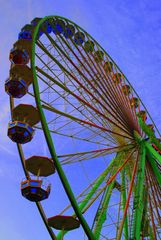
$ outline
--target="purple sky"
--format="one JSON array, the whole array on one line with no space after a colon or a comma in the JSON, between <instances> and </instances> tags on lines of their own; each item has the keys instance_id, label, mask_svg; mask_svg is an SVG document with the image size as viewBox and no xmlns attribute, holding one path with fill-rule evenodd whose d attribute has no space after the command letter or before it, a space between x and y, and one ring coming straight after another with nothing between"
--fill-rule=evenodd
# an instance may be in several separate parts
<instances>
[{"instance_id":1,"label":"purple sky","mask_svg":"<svg viewBox=\"0 0 161 240\"><path fill-rule=\"evenodd\" d=\"M161 0L149 1L143 1L136 0L134 4L131 0L101 0L103 1L91 0L87 1L83 0L73 1L75 0L54 1L48 0L44 1L40 0L20 0L10 0L4 1L0 0L1 6L0 10L1 20L0 30L1 34L0 49L0 63L1 67L0 76L0 85L1 89L0 102L1 109L0 120L1 137L0 146L1 157L0 164L0 187L1 191L0 208L1 217L0 220L0 238L6 240L14 239L19 240L48 240L50 239L34 204L31 203L21 197L19 186L21 181L24 176L15 144L10 141L6 135L7 131L7 124L10 118L9 107L9 99L7 95L4 91L4 82L8 75L10 64L8 58L9 52L17 38L18 33L23 26L28 23L35 17L41 17L49 15L59 15L70 19L82 27L99 42L102 47L108 52L129 80L143 101L150 113L158 128L161 129L161 124L160 120L161 112L161 99L160 95L161 71L161 58L160 54L161 46ZM51 217L52 209L57 205L52 203L54 197L45 204L48 215ZM75 240L74 238L68 236L66 239Z\"/></svg>"}]
</instances>

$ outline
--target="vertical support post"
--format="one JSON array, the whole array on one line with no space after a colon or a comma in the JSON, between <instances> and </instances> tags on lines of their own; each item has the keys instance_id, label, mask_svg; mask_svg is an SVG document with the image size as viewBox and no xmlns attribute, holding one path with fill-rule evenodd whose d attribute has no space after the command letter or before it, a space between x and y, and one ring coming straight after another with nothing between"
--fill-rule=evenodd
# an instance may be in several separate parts
<instances>
[{"instance_id":1,"label":"vertical support post","mask_svg":"<svg viewBox=\"0 0 161 240\"><path fill-rule=\"evenodd\" d=\"M83 210L88 203L99 187L105 179L105 178L110 171L113 165L115 160L117 159L115 157L110 163L103 173L102 173L92 187L89 192L79 205L79 207L80 211L84 211ZM57 240L61 240L62 232L63 231L60 231L57 236ZM67 232L69 231L64 231L64 236Z\"/></svg>"},{"instance_id":2,"label":"vertical support post","mask_svg":"<svg viewBox=\"0 0 161 240\"><path fill-rule=\"evenodd\" d=\"M132 239L140 240L141 224L142 220L143 208L143 196L144 186L145 170L145 164L146 150L145 145L143 140L140 144L140 159L139 159L137 172L136 179L136 187L134 195L134 204L133 202L134 217L132 220L132 226L131 233Z\"/></svg>"},{"instance_id":3,"label":"vertical support post","mask_svg":"<svg viewBox=\"0 0 161 240\"><path fill-rule=\"evenodd\" d=\"M103 224L106 220L107 210L110 199L112 192L112 191L114 187L115 181L112 181L108 187L106 191L104 199L100 210L100 215L99 213L98 219L96 223L96 225L94 231L95 239L98 240L100 237L101 231Z\"/></svg>"},{"instance_id":4,"label":"vertical support post","mask_svg":"<svg viewBox=\"0 0 161 240\"><path fill-rule=\"evenodd\" d=\"M107 187L106 191L105 189L105 194L103 198L103 200L101 206L101 210L97 218L97 221L95 225L94 233L96 240L99 240L102 228L103 225L106 220L107 211L109 203L113 188L114 188L115 183L114 179ZM119 160L125 155L123 154L125 153L121 152L117 154L115 158L115 167L119 167L118 166L118 160ZM115 171L115 168L114 168L111 173L111 175L113 175Z\"/></svg>"},{"instance_id":5,"label":"vertical support post","mask_svg":"<svg viewBox=\"0 0 161 240\"><path fill-rule=\"evenodd\" d=\"M126 192L125 177L125 170L124 168L121 172L121 181L122 185L121 183L122 187L121 188L122 206L125 212L125 207L127 199ZM128 240L129 239L128 235L129 237L128 224L128 217L127 214L125 219L124 226L124 236L125 240Z\"/></svg>"},{"instance_id":6,"label":"vertical support post","mask_svg":"<svg viewBox=\"0 0 161 240\"><path fill-rule=\"evenodd\" d=\"M112 166L113 166L114 162L115 162L116 158L114 158L106 169L100 176L97 181L93 186L90 191L82 202L80 203L79 207L82 211L86 205L94 194L99 187L105 179L105 178L110 171Z\"/></svg>"},{"instance_id":7,"label":"vertical support post","mask_svg":"<svg viewBox=\"0 0 161 240\"><path fill-rule=\"evenodd\" d=\"M161 187L161 175L157 166L154 160L155 157L161 164L160 158L161 160L161 157L157 151L147 142L145 142L145 145L148 151L147 151L149 156L148 159L150 163L155 174L157 180Z\"/></svg>"}]
</instances>

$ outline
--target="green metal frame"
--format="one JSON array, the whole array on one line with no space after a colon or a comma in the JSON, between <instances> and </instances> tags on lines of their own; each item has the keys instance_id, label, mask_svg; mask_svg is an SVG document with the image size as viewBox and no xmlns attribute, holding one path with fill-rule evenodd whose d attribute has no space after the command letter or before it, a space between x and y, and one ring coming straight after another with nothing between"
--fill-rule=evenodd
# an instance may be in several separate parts
<instances>
[{"instance_id":1,"label":"green metal frame","mask_svg":"<svg viewBox=\"0 0 161 240\"><path fill-rule=\"evenodd\" d=\"M153 143L160 149L161 149L161 145L157 138L156 138L154 133L146 124L142 119L141 117L138 117L139 124L142 129L147 136L149 137L149 141L152 143Z\"/></svg>"},{"instance_id":2,"label":"green metal frame","mask_svg":"<svg viewBox=\"0 0 161 240\"><path fill-rule=\"evenodd\" d=\"M115 157L110 163L106 169L99 177L95 183L92 187L89 192L79 205L79 210L80 208L81 212L83 212L86 206L91 198L95 193L100 186L103 182L105 178L111 169L112 165L113 166L115 159ZM57 240L61 240L62 238L62 232L61 230L57 236ZM64 235L68 232L66 231L64 231L63 234Z\"/></svg>"},{"instance_id":3,"label":"green metal frame","mask_svg":"<svg viewBox=\"0 0 161 240\"><path fill-rule=\"evenodd\" d=\"M139 159L136 179L136 183L134 197L133 209L134 213L133 213L134 218L132 219L131 234L132 239L140 240L141 224L142 220L143 208L143 196L144 186L145 170L145 169L146 149L143 141L141 144L140 149L140 159Z\"/></svg>"},{"instance_id":4,"label":"green metal frame","mask_svg":"<svg viewBox=\"0 0 161 240\"><path fill-rule=\"evenodd\" d=\"M124 168L121 172L122 187L121 191L122 199L122 206L124 211L125 211L125 207L127 198L126 190L125 179L125 170ZM128 222L128 216L125 217L124 228L124 234L125 240L128 240L129 239L129 235Z\"/></svg>"},{"instance_id":5,"label":"green metal frame","mask_svg":"<svg viewBox=\"0 0 161 240\"><path fill-rule=\"evenodd\" d=\"M157 180L160 186L161 186L161 174L158 169L156 163L154 159L155 154L157 154L157 152L150 146L148 146L150 145L146 143L147 151L148 159L155 174Z\"/></svg>"},{"instance_id":6,"label":"green metal frame","mask_svg":"<svg viewBox=\"0 0 161 240\"><path fill-rule=\"evenodd\" d=\"M94 231L95 236L96 240L99 240L100 239L100 235L101 233L102 227L106 219L107 211L107 210L109 203L113 188L114 188L115 181L112 181L109 185L105 191L105 194L103 202L101 206L101 208L100 212L98 216L98 221L97 219L96 225Z\"/></svg>"},{"instance_id":7,"label":"green metal frame","mask_svg":"<svg viewBox=\"0 0 161 240\"><path fill-rule=\"evenodd\" d=\"M157 167L156 163L154 159L155 158L157 159L159 164L161 164L161 156L152 146L148 141L145 141L144 144L147 150L148 158L149 161L151 165L156 177L158 182L160 185L161 187L161 175ZM155 135L151 129L147 127L147 126L141 118L139 116L138 120L141 127L145 134L149 137L149 141L157 146L160 151L161 151L161 145L158 140L155 136Z\"/></svg>"},{"instance_id":8,"label":"green metal frame","mask_svg":"<svg viewBox=\"0 0 161 240\"><path fill-rule=\"evenodd\" d=\"M41 19L35 28L33 35L32 54L31 62L31 66L33 73L33 85L36 102L40 115L41 122L44 133L49 150L52 158L65 191L78 218L87 236L90 240L99 239L102 224L103 224L105 217L101 217L98 225L97 226L97 235L92 233L92 232L83 216L82 212L95 192L103 181L104 177L107 173L107 168L104 173L100 177L96 183L91 189L82 203L78 205L69 183L65 174L57 157L53 142L48 126L41 102L40 97L38 80L37 79L35 62L35 58L36 38L40 27L43 22L54 17L58 17L71 23L75 26L80 29L93 39L95 43L97 43L100 49L113 61L112 59L105 51L91 36L75 23L65 18L58 16L48 16ZM135 199L138 199L136 203L140 206L140 210L139 208L135 210L134 218L133 223L134 230L133 235L138 240L140 235L141 222L141 218L143 210L141 203L143 196L143 185L145 170L145 155L147 150L149 155L152 154L161 164L161 157L151 146L148 142L144 142L139 139L139 143L141 150L139 165L139 169L137 177L137 182L138 184L135 191ZM112 192L114 181L109 185L106 191L105 198L103 203L107 209L110 197ZM125 180L125 176L122 170L121 174L123 190L122 191L122 198L123 208L125 208L126 197ZM154 172L157 177L158 182L161 184L161 177L156 165L155 161L150 156L149 160ZM128 224L128 218L126 217L124 225L124 230L125 240L127 240L129 235ZM150 140L154 142L157 146L161 147L152 132L148 132L150 137ZM120 71L123 75L128 83L135 93L138 98L140 99L138 95L127 79L116 64L115 65ZM139 123L144 132L147 134L147 129L139 118ZM140 101L145 109L159 134L160 134L151 117L141 100ZM56 239L54 235L51 238L60 240L62 237L62 232L60 231ZM109 165L111 166L113 162Z\"/></svg>"}]
</instances>

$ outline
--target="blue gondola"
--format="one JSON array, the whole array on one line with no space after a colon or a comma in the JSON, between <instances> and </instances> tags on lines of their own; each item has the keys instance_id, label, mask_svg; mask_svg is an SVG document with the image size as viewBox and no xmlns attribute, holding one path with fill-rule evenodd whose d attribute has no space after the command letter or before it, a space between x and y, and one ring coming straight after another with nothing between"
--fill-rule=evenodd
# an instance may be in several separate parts
<instances>
[{"instance_id":1,"label":"blue gondola","mask_svg":"<svg viewBox=\"0 0 161 240\"><path fill-rule=\"evenodd\" d=\"M29 200L33 202L38 202L47 199L49 196L51 188L51 187L50 183L47 187L43 186L43 181L38 179L37 180L27 179L29 180L22 181L21 184L21 192L24 197Z\"/></svg>"},{"instance_id":2,"label":"blue gondola","mask_svg":"<svg viewBox=\"0 0 161 240\"><path fill-rule=\"evenodd\" d=\"M25 122L17 121L12 121L14 122L10 122L8 126L8 135L9 137L12 141L17 143L24 144L31 141L33 137L34 133L34 129L26 123Z\"/></svg>"},{"instance_id":3,"label":"blue gondola","mask_svg":"<svg viewBox=\"0 0 161 240\"><path fill-rule=\"evenodd\" d=\"M18 39L21 39L32 40L32 34L34 27L33 25L29 24L26 25L22 28L20 33L19 34Z\"/></svg>"},{"instance_id":4,"label":"blue gondola","mask_svg":"<svg viewBox=\"0 0 161 240\"><path fill-rule=\"evenodd\" d=\"M27 92L28 91L28 87L26 83L23 79L7 79L5 83L5 89L6 93L14 98L20 98L24 96Z\"/></svg>"},{"instance_id":5,"label":"blue gondola","mask_svg":"<svg viewBox=\"0 0 161 240\"><path fill-rule=\"evenodd\" d=\"M75 43L78 45L82 45L85 40L85 36L83 32L77 32L76 34L75 32L74 39Z\"/></svg>"},{"instance_id":6,"label":"blue gondola","mask_svg":"<svg viewBox=\"0 0 161 240\"><path fill-rule=\"evenodd\" d=\"M50 22L49 21L45 21L44 23L43 21L42 27L43 31L46 31L49 35L53 30L53 29Z\"/></svg>"},{"instance_id":7,"label":"blue gondola","mask_svg":"<svg viewBox=\"0 0 161 240\"><path fill-rule=\"evenodd\" d=\"M100 50L97 50L94 54L94 58L96 62L100 62L103 61L104 56L104 52Z\"/></svg>"},{"instance_id":8,"label":"blue gondola","mask_svg":"<svg viewBox=\"0 0 161 240\"><path fill-rule=\"evenodd\" d=\"M60 34L64 32L65 28L65 22L62 20L54 20L52 24L53 28L54 35L55 34Z\"/></svg>"},{"instance_id":9,"label":"blue gondola","mask_svg":"<svg viewBox=\"0 0 161 240\"><path fill-rule=\"evenodd\" d=\"M94 50L94 42L89 40L85 42L84 46L84 50L87 52L93 52Z\"/></svg>"},{"instance_id":10,"label":"blue gondola","mask_svg":"<svg viewBox=\"0 0 161 240\"><path fill-rule=\"evenodd\" d=\"M39 23L38 22L43 18L36 18L38 17L34 18L31 22L32 25L35 26Z\"/></svg>"},{"instance_id":11,"label":"blue gondola","mask_svg":"<svg viewBox=\"0 0 161 240\"><path fill-rule=\"evenodd\" d=\"M12 64L22 65L26 65L29 61L30 58L29 55L26 50L22 50L14 48L12 49L11 49L9 57L9 61L10 60Z\"/></svg>"},{"instance_id":12,"label":"blue gondola","mask_svg":"<svg viewBox=\"0 0 161 240\"><path fill-rule=\"evenodd\" d=\"M74 36L75 30L74 26L70 24L67 24L64 31L64 34L63 34L66 39L71 38Z\"/></svg>"}]
</instances>

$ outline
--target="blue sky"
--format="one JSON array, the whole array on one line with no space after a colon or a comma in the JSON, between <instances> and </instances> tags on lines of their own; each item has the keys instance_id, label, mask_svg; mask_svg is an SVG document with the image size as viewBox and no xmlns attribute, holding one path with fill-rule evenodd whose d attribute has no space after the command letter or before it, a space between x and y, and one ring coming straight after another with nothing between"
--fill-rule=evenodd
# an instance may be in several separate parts
<instances>
[{"instance_id":1,"label":"blue sky","mask_svg":"<svg viewBox=\"0 0 161 240\"><path fill-rule=\"evenodd\" d=\"M10 141L6 135L7 129L7 123L10 117L9 108L9 100L7 95L4 91L4 82L8 75L9 68L10 64L8 58L9 52L17 38L18 33L23 26L28 23L35 17L41 17L49 15L59 15L70 19L75 22L83 28L97 40L100 44L111 56L129 80L145 104L159 129L161 129L161 124L160 120L161 112L161 97L160 93L161 73L160 69L161 67L161 13L161 0L150 1L146 0L139 1L121 0L87 0L89 1L81 0L76 1L72 0L55 1L49 0L44 1L40 0L10 0L4 1L0 0L0 11L1 21L0 30L1 34L0 49L0 80L0 85L1 89L0 100L1 111L0 118L0 127L1 131L0 150L1 155L0 166L0 187L1 191L0 206L0 211L1 215L0 222L0 238L6 240L12 239L21 240L48 240L50 239L35 206L21 197L19 187L21 179L24 177L17 150L15 144ZM56 205L49 200L47 210L50 217L53 209Z\"/></svg>"}]
</instances>

